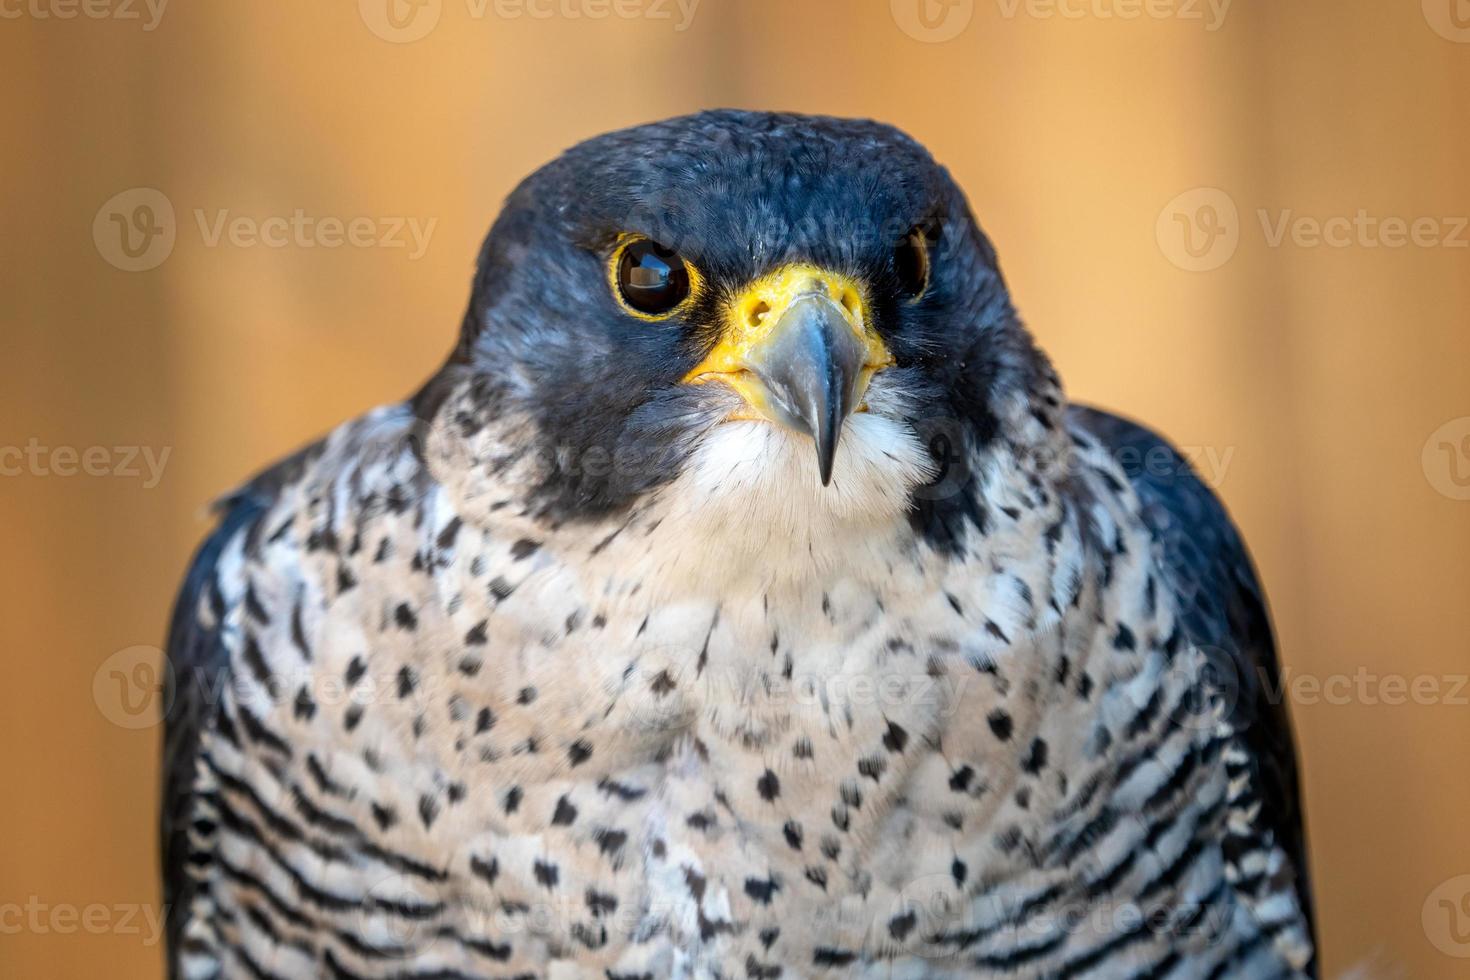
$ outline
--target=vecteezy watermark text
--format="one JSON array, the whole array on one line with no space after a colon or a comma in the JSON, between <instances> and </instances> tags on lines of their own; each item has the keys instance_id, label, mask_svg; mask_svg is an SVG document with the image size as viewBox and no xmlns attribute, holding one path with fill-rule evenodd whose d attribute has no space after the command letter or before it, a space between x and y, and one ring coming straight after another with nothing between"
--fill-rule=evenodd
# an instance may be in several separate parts
<instances>
[{"instance_id":1,"label":"vecteezy watermark text","mask_svg":"<svg viewBox=\"0 0 1470 980\"><path fill-rule=\"evenodd\" d=\"M670 23L674 31L682 33L690 27L701 0L462 0L466 16L472 20L497 19L510 21L521 20L545 21L555 19L575 21L640 20ZM445 0L359 0L359 15L368 29L379 38L394 43L409 43L423 39L437 27L446 6Z\"/></svg>"},{"instance_id":2,"label":"vecteezy watermark text","mask_svg":"<svg viewBox=\"0 0 1470 980\"><path fill-rule=\"evenodd\" d=\"M38 438L32 437L23 445L0 446L0 477L13 477L25 475L40 477L72 477L80 475L94 477L142 478L144 489L152 489L158 485L171 452L171 447L131 446L49 446L42 444Z\"/></svg>"},{"instance_id":3,"label":"vecteezy watermark text","mask_svg":"<svg viewBox=\"0 0 1470 980\"><path fill-rule=\"evenodd\" d=\"M995 0L1001 16L1008 20L1021 16L1044 20L1050 19L1079 20L1085 19L1130 21L1144 19L1158 20L1199 21L1207 32L1216 32L1223 26L1234 0Z\"/></svg>"},{"instance_id":4,"label":"vecteezy watermark text","mask_svg":"<svg viewBox=\"0 0 1470 980\"><path fill-rule=\"evenodd\" d=\"M1234 0L993 0L1001 19L1012 21L1020 19L1077 21L1081 20L1110 21L1166 20L1201 23L1208 33L1222 28ZM890 13L900 29L914 39L928 43L940 43L954 39L966 30L974 16L977 0L890 0Z\"/></svg>"},{"instance_id":5,"label":"vecteezy watermark text","mask_svg":"<svg viewBox=\"0 0 1470 980\"><path fill-rule=\"evenodd\" d=\"M79 17L91 20L112 20L124 22L140 22L143 31L150 32L156 29L170 0L0 0L0 20L18 20L26 18L38 21L69 21Z\"/></svg>"},{"instance_id":6,"label":"vecteezy watermark text","mask_svg":"<svg viewBox=\"0 0 1470 980\"><path fill-rule=\"evenodd\" d=\"M1402 248L1408 246L1420 248L1470 248L1469 216L1420 216L1411 219L1397 216L1376 216L1361 208L1352 215L1336 215L1323 218L1297 214L1291 209L1281 209L1274 212L1260 208L1257 213L1267 245L1272 248L1280 247L1289 240L1292 245L1302 248Z\"/></svg>"},{"instance_id":7,"label":"vecteezy watermark text","mask_svg":"<svg viewBox=\"0 0 1470 980\"><path fill-rule=\"evenodd\" d=\"M83 905L47 902L32 894L23 902L0 902L0 936L28 933L34 935L140 935L145 946L154 946L161 941L168 910L167 906L161 908L148 904L124 903L117 904L91 903Z\"/></svg>"},{"instance_id":8,"label":"vecteezy watermark text","mask_svg":"<svg viewBox=\"0 0 1470 980\"><path fill-rule=\"evenodd\" d=\"M1257 208L1254 214L1267 248L1330 249L1470 249L1470 215L1398 215L1374 213L1363 207L1350 212L1323 216L1302 214L1291 208ZM1221 267L1233 257L1247 229L1232 196L1220 188L1200 187L1183 192L1169 201L1156 218L1156 238L1161 251L1172 264L1189 271L1210 271Z\"/></svg>"},{"instance_id":9,"label":"vecteezy watermark text","mask_svg":"<svg viewBox=\"0 0 1470 980\"><path fill-rule=\"evenodd\" d=\"M194 208L191 215L204 247L333 249L344 248L403 250L411 261L421 258L428 250L438 219L388 215L359 215L348 217L312 214L302 208L263 217L240 214L228 208ZM179 231L174 206L166 195L154 188L135 187L116 194L100 207L93 220L93 240L100 255L112 266L133 273L157 268L172 254Z\"/></svg>"},{"instance_id":10,"label":"vecteezy watermark text","mask_svg":"<svg viewBox=\"0 0 1470 980\"><path fill-rule=\"evenodd\" d=\"M199 208L192 211L205 247L216 247L223 241L234 247L247 248L259 246L270 248L338 248L345 245L356 248L410 248L407 258L415 260L425 255L438 218L431 218L424 222L414 217L390 216L381 217L359 216L348 219L333 216L315 217L298 208L289 215L276 215L260 219L243 215L232 215L229 209L218 209L211 213Z\"/></svg>"}]
</instances>

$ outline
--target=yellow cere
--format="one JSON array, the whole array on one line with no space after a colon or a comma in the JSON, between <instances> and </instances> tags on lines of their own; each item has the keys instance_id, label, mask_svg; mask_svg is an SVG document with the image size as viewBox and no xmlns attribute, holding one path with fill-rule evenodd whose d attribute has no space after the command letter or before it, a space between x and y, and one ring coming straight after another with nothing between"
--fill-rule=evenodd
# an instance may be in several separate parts
<instances>
[{"instance_id":1,"label":"yellow cere","mask_svg":"<svg viewBox=\"0 0 1470 980\"><path fill-rule=\"evenodd\" d=\"M850 277L809 264L794 264L782 267L751 283L726 309L722 337L711 353L683 379L688 383L701 383L715 378L739 392L753 411L734 413L733 419L763 419L764 388L745 368L749 354L767 340L772 330L795 299L821 292L843 309L844 317L865 346L866 356L858 387L859 398L874 372L895 362L877 332L869 325L863 286Z\"/></svg>"}]
</instances>

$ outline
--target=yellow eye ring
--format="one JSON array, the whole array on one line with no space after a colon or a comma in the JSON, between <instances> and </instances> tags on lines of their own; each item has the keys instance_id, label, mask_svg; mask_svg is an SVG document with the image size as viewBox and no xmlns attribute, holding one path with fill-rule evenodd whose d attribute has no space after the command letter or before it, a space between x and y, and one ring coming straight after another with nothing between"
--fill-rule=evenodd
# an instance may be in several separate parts
<instances>
[{"instance_id":1,"label":"yellow eye ring","mask_svg":"<svg viewBox=\"0 0 1470 980\"><path fill-rule=\"evenodd\" d=\"M654 322L666 320L687 309L700 292L702 277L694 265L675 251L643 235L624 233L620 238L607 264L607 275L612 293L626 312L639 319Z\"/></svg>"}]
</instances>

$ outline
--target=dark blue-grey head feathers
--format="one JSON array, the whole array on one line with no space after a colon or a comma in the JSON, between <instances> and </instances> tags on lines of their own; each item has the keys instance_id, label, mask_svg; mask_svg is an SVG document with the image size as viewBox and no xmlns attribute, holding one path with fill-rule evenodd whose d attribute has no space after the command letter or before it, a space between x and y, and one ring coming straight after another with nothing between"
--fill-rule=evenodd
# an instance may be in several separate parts
<instances>
[{"instance_id":1,"label":"dark blue-grey head feathers","mask_svg":"<svg viewBox=\"0 0 1470 980\"><path fill-rule=\"evenodd\" d=\"M893 127L869 121L741 111L712 111L612 133L579 144L526 179L511 195L483 246L459 343L446 368L419 395L419 412L431 415L448 386L470 375L490 414L519 412L534 420L535 450L553 463L527 505L559 521L604 515L632 505L640 495L676 476L684 456L720 410L719 395L682 379L716 345L721 306L753 279L791 262L807 262L836 270L868 285L871 321L914 389L918 429L939 427L973 447L995 438L997 385L1029 385L1032 371L1014 369L1039 360L1014 314L991 247L950 176L919 144ZM650 323L631 315L609 283L608 261L618 242L631 234L659 242L696 266L704 286L697 299L668 320ZM907 295L898 248L915 229L923 229L932 246L929 280L917 300ZM915 522L945 524L969 507L963 493L916 500ZM955 446L944 446L945 466L955 466ZM613 465L578 466L591 454Z\"/></svg>"}]
</instances>

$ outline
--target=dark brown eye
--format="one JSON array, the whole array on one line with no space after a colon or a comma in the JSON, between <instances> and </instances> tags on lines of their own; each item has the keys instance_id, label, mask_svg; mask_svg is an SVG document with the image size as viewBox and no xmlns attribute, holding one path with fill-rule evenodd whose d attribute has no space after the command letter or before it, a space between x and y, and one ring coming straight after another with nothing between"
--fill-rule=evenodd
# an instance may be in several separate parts
<instances>
[{"instance_id":1,"label":"dark brown eye","mask_svg":"<svg viewBox=\"0 0 1470 980\"><path fill-rule=\"evenodd\" d=\"M894 256L895 270L903 293L910 299L917 299L928 286L931 270L930 248L937 235L924 226L919 226L910 231L896 249Z\"/></svg>"},{"instance_id":2,"label":"dark brown eye","mask_svg":"<svg viewBox=\"0 0 1470 980\"><path fill-rule=\"evenodd\" d=\"M639 239L623 247L619 255L617 273L617 286L624 301L634 310L650 316L659 316L667 314L680 304L690 293L690 275L686 263L676 252L648 239Z\"/></svg>"}]
</instances>

